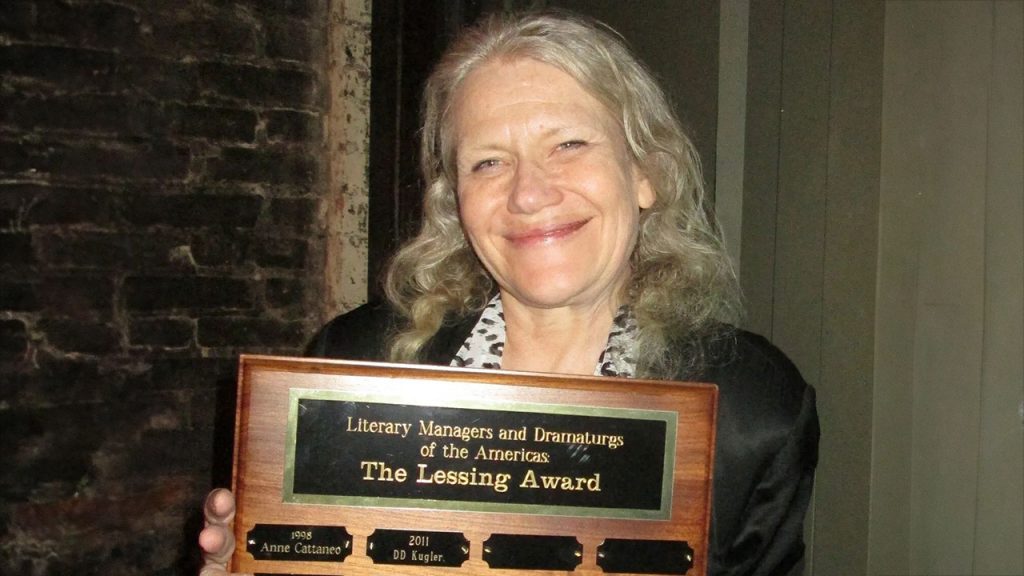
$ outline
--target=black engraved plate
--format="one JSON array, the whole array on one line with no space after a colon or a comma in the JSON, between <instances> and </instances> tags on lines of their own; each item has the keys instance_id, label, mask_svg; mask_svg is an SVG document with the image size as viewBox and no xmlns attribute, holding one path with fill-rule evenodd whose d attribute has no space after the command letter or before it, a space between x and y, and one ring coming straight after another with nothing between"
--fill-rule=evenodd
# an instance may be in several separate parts
<instances>
[{"instance_id":1,"label":"black engraved plate","mask_svg":"<svg viewBox=\"0 0 1024 576\"><path fill-rule=\"evenodd\" d=\"M582 562L583 547L574 536L546 536L503 534L493 534L483 543L483 560L493 569L555 570L572 571Z\"/></svg>"},{"instance_id":2,"label":"black engraved plate","mask_svg":"<svg viewBox=\"0 0 1024 576\"><path fill-rule=\"evenodd\" d=\"M597 549L597 564L607 573L677 574L685 574L693 566L694 552L687 541L650 540L606 539Z\"/></svg>"},{"instance_id":3,"label":"black engraved plate","mask_svg":"<svg viewBox=\"0 0 1024 576\"><path fill-rule=\"evenodd\" d=\"M334 391L292 391L294 437L290 440L284 502L301 504L412 507L466 511L550 514L558 510L578 516L663 520L670 517L676 419L674 413L626 409L574 407L570 409L534 404L505 405L504 411L473 406L418 406L369 401Z\"/></svg>"},{"instance_id":4,"label":"black engraved plate","mask_svg":"<svg viewBox=\"0 0 1024 576\"><path fill-rule=\"evenodd\" d=\"M246 542L246 550L257 560L317 561L341 562L352 553L352 537L344 527L292 525L257 524L254 528L247 533Z\"/></svg>"},{"instance_id":5,"label":"black engraved plate","mask_svg":"<svg viewBox=\"0 0 1024 576\"><path fill-rule=\"evenodd\" d=\"M412 565L450 567L460 567L469 557L469 543L462 533L450 532L376 529L367 539L367 554L375 564Z\"/></svg>"}]
</instances>

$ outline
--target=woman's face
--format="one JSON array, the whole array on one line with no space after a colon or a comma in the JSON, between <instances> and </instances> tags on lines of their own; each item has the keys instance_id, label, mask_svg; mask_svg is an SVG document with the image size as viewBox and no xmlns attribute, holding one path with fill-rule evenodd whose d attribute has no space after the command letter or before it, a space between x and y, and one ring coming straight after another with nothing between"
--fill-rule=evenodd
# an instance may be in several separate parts
<instances>
[{"instance_id":1,"label":"woman's face","mask_svg":"<svg viewBox=\"0 0 1024 576\"><path fill-rule=\"evenodd\" d=\"M462 224L478 257L502 289L502 296L539 309L607 304L617 305L618 289L629 276L629 258L635 244L640 210L653 204L654 194L646 178L632 162L621 127L602 105L567 74L554 67L529 59L490 62L470 74L457 92L454 111L459 206Z\"/></svg>"}]
</instances>

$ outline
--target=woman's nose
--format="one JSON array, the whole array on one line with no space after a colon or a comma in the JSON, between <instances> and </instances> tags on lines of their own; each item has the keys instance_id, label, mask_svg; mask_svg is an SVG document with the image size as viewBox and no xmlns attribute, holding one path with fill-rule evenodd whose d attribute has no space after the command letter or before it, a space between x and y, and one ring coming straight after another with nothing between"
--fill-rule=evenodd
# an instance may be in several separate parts
<instances>
[{"instance_id":1,"label":"woman's nose","mask_svg":"<svg viewBox=\"0 0 1024 576\"><path fill-rule=\"evenodd\" d=\"M563 196L542 167L530 162L520 162L517 166L508 200L508 210L513 213L535 213L549 206L558 204Z\"/></svg>"}]
</instances>

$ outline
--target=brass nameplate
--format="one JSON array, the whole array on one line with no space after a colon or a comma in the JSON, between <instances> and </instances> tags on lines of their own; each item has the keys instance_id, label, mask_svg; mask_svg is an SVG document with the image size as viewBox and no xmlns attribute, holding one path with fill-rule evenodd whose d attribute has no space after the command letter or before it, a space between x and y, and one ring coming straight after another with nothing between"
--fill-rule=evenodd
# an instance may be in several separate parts
<instances>
[{"instance_id":1,"label":"brass nameplate","mask_svg":"<svg viewBox=\"0 0 1024 576\"><path fill-rule=\"evenodd\" d=\"M258 524L246 534L245 544L247 552L256 559L264 560L321 561L342 562L352 551L352 538L343 527L280 525Z\"/></svg>"},{"instance_id":2,"label":"brass nameplate","mask_svg":"<svg viewBox=\"0 0 1024 576\"><path fill-rule=\"evenodd\" d=\"M528 571L570 570L580 574L623 573L685 573L678 543L684 543L698 575L705 570L713 457L717 388L709 385L318 360L243 356L240 362L234 484L238 506L235 523L237 546L232 571L302 574L374 574L387 565L401 565L402 574L428 574L440 567L457 568L461 574L486 574L500 568ZM656 556L641 564L620 561L636 552Z\"/></svg>"},{"instance_id":3,"label":"brass nameplate","mask_svg":"<svg viewBox=\"0 0 1024 576\"><path fill-rule=\"evenodd\" d=\"M367 539L367 555L377 564L385 564L460 567L469 557L469 541L459 532L443 532L377 529Z\"/></svg>"}]
</instances>

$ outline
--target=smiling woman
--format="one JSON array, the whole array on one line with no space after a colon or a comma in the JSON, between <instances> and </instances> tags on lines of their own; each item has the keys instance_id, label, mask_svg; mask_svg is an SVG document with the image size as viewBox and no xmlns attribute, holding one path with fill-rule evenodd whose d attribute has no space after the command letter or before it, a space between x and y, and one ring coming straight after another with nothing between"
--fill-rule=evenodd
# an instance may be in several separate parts
<instances>
[{"instance_id":1,"label":"smiling woman","mask_svg":"<svg viewBox=\"0 0 1024 576\"><path fill-rule=\"evenodd\" d=\"M365 305L328 323L309 348L317 356L596 375L713 382L720 388L709 568L711 574L784 574L798 567L803 554L802 527L817 458L818 429L814 393L790 362L764 339L729 326L737 311L735 278L707 209L697 156L656 83L615 34L601 25L569 16L544 14L486 21L463 35L444 56L425 86L421 165L426 186L423 224L419 234L394 257L386 280L387 303ZM228 539L223 527L233 511L228 498L216 492L207 511L211 525L200 538L211 559L221 558Z\"/></svg>"},{"instance_id":2,"label":"smiling woman","mask_svg":"<svg viewBox=\"0 0 1024 576\"><path fill-rule=\"evenodd\" d=\"M596 252L572 259L571 266L555 275L544 273L538 291L586 264L621 282L605 280L580 296L591 301L590 320L544 322L566 328L566 346L584 348L580 329L594 328L589 337L604 342L609 324L617 304L627 303L639 327L634 338L636 375L699 372L708 340L724 335L721 322L737 319L739 306L735 276L711 221L696 151L682 130L661 88L615 33L601 24L563 15L509 19L492 18L465 32L439 61L424 90L421 168L426 186L422 230L391 262L385 287L389 301L409 322L391 342L390 359L415 362L450 314L462 315L482 307L494 296L494 283L507 292L514 286L503 283L473 236L474 222L464 220L466 203L478 204L465 195L481 181L492 182L491 171L516 175L512 182L527 194L510 195L509 214L535 203L559 202L541 215L516 220L538 222L559 211L565 219L584 197L594 199L594 181L619 188L611 195L636 195L631 213L600 223L601 242L588 248L607 254L624 245L630 257L611 267ZM557 350L550 331L540 340L550 356L566 356L570 349ZM537 301L542 309L563 315L573 309L558 305L572 302ZM516 306L504 293L502 307ZM592 372L582 363L571 371ZM598 292L603 309L596 308Z\"/></svg>"},{"instance_id":3,"label":"smiling woman","mask_svg":"<svg viewBox=\"0 0 1024 576\"><path fill-rule=\"evenodd\" d=\"M615 314L624 299L623 289L629 277L629 258L636 241L640 209L650 207L654 199L649 183L630 158L621 129L608 111L570 76L556 68L530 59L499 60L473 72L465 81L455 105L457 185L461 222L475 254L500 288L507 336L501 366L511 369L591 374L604 345ZM559 326L570 331L561 342L537 336L549 326Z\"/></svg>"}]
</instances>

